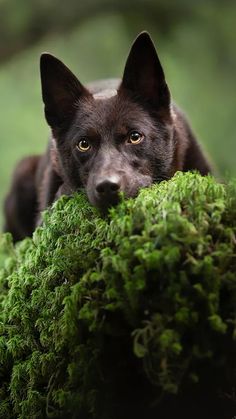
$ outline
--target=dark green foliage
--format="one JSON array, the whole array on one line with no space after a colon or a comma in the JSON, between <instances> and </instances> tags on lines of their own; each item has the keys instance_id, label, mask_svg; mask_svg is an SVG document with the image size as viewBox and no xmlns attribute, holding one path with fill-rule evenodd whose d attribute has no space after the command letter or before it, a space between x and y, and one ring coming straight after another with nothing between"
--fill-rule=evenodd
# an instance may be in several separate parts
<instances>
[{"instance_id":1,"label":"dark green foliage","mask_svg":"<svg viewBox=\"0 0 236 419\"><path fill-rule=\"evenodd\" d=\"M180 394L188 386L197 387L204 386L205 372L208 377L214 370L215 399L219 391L232 392L234 381L234 359L236 328L236 184L221 185L210 177L203 178L196 174L179 174L171 180L141 191L135 200L124 201L112 211L108 219L102 219L94 208L89 206L83 194L77 194L72 198L64 197L57 202L52 210L45 213L43 226L37 229L32 240L27 239L14 248L8 235L3 236L2 243L5 265L1 272L0 282L2 311L0 315L0 418L92 418L107 419L135 417L126 413L136 405L141 413L142 407L158 401L167 394ZM140 416L149 419L147 410Z\"/></svg>"}]
</instances>

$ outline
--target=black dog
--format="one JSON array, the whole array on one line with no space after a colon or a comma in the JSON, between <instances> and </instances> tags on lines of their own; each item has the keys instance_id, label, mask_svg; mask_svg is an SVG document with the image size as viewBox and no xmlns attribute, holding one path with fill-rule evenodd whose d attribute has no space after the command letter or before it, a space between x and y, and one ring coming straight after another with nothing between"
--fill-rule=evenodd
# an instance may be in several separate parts
<instances>
[{"instance_id":1,"label":"black dog","mask_svg":"<svg viewBox=\"0 0 236 419\"><path fill-rule=\"evenodd\" d=\"M111 80L96 82L84 87L80 82L63 63L51 55L43 53L41 60L42 95L45 106L45 117L52 131L49 147L44 155L29 157L20 162L14 175L11 190L5 202L6 225L5 230L12 232L15 241L32 234L36 224L37 214L51 204L62 194L70 194L82 187L86 190L89 201L103 211L118 202L120 190L128 197L136 196L140 188L148 186L153 183L168 179L178 170L186 171L196 169L204 175L210 171L210 167L193 135L185 117L171 101L170 94L160 62L150 36L145 32L140 34L133 44L126 63L122 82Z\"/></svg>"}]
</instances>

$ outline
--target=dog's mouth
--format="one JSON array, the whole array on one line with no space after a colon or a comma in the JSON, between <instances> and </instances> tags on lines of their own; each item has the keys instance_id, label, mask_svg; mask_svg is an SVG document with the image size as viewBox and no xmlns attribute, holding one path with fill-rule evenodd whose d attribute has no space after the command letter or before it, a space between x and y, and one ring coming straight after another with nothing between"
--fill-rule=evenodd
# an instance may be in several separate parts
<instances>
[{"instance_id":1,"label":"dog's mouth","mask_svg":"<svg viewBox=\"0 0 236 419\"><path fill-rule=\"evenodd\" d=\"M94 206L99 209L99 210L103 215L107 214L110 208L118 205L121 199L122 192L118 191L118 192L112 194L112 196L106 196L104 195L102 199L97 197L94 193L91 197L91 194L88 194L88 196L90 203Z\"/></svg>"},{"instance_id":2,"label":"dog's mouth","mask_svg":"<svg viewBox=\"0 0 236 419\"><path fill-rule=\"evenodd\" d=\"M96 206L99 210L102 216L106 216L109 212L110 209L117 206L121 200L121 195L119 195L115 200L115 198L111 201L104 205L96 205Z\"/></svg>"}]
</instances>

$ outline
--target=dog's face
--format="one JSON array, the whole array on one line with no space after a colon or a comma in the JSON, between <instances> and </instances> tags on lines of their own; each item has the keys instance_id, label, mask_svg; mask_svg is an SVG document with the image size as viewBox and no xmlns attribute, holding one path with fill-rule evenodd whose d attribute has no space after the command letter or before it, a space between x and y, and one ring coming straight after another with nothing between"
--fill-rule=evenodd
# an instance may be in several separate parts
<instances>
[{"instance_id":1,"label":"dog's face","mask_svg":"<svg viewBox=\"0 0 236 419\"><path fill-rule=\"evenodd\" d=\"M134 197L140 188L171 177L174 150L173 137L173 126L170 109L170 94L164 78L164 74L153 44L148 34L142 33L133 44L126 63L123 79L117 90L108 90L94 94L83 86L64 64L49 54L43 54L41 60L41 73L43 98L45 105L45 116L52 129L53 139L58 162L58 169L63 180L73 191L83 187L86 191L89 199L92 204L104 210L118 202L119 198L119 192L123 192L126 197Z\"/></svg>"}]
</instances>

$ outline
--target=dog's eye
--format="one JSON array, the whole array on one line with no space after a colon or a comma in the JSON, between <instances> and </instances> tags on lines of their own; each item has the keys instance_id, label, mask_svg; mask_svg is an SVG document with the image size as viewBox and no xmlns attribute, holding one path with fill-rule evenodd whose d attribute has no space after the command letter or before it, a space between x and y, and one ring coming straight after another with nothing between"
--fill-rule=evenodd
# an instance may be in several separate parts
<instances>
[{"instance_id":1,"label":"dog's eye","mask_svg":"<svg viewBox=\"0 0 236 419\"><path fill-rule=\"evenodd\" d=\"M77 147L77 148L80 152L84 152L88 151L91 147L91 146L89 142L86 138L84 138L80 140L76 147Z\"/></svg>"},{"instance_id":2,"label":"dog's eye","mask_svg":"<svg viewBox=\"0 0 236 419\"><path fill-rule=\"evenodd\" d=\"M128 138L128 143L134 144L138 144L144 139L144 135L136 131L133 131L129 133Z\"/></svg>"}]
</instances>

